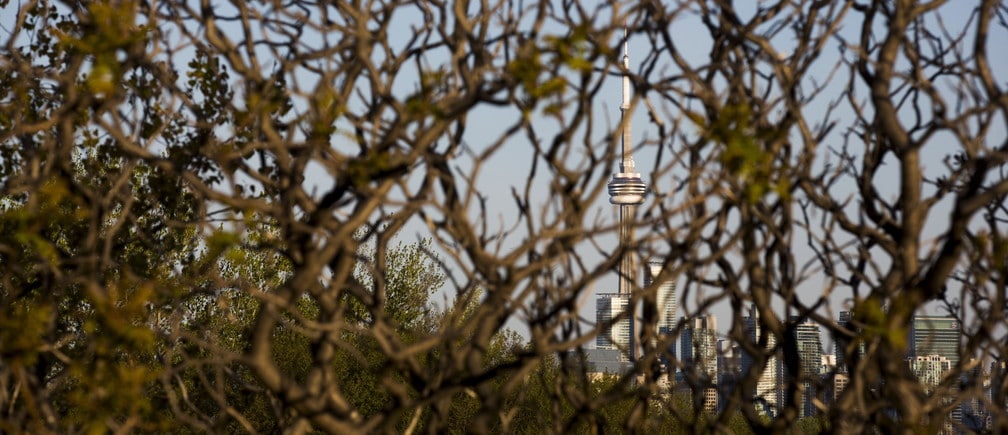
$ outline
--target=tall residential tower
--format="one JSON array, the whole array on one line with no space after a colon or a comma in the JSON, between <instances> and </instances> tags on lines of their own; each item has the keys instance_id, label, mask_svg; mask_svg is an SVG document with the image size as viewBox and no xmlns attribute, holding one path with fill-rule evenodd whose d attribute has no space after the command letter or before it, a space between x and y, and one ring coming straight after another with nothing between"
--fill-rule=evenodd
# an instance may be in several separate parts
<instances>
[{"instance_id":1,"label":"tall residential tower","mask_svg":"<svg viewBox=\"0 0 1008 435\"><path fill-rule=\"evenodd\" d=\"M800 373L796 374L786 373L787 382L800 382L800 396L795 398L799 406L799 417L809 417L815 415L818 411L815 405L815 400L819 395L818 387L821 383L819 378L821 373L823 351L821 341L821 332L818 324L810 321L801 322L798 318L792 317L790 321L794 322L793 338L797 346L801 368Z\"/></svg>"},{"instance_id":2,"label":"tall residential tower","mask_svg":"<svg viewBox=\"0 0 1008 435\"><path fill-rule=\"evenodd\" d=\"M657 325L658 333L664 335L670 334L674 332L676 324L676 317L677 305L675 280L667 279L657 284L656 295L656 301L658 310ZM654 284L659 277L663 269L663 262L659 261L649 261L645 270L644 283L644 287L648 287Z\"/></svg>"},{"instance_id":3,"label":"tall residential tower","mask_svg":"<svg viewBox=\"0 0 1008 435\"><path fill-rule=\"evenodd\" d=\"M764 348L768 354L765 365L760 369L757 363L758 359L753 355L743 351L742 356L742 376L751 376L759 370L759 375L756 386L755 396L757 410L767 415L776 416L782 400L781 382L783 369L780 357L773 349L777 348L775 335L762 330L759 319L759 313L754 303L750 309L748 315L743 319L748 340L753 343L760 343L763 334L767 334Z\"/></svg>"},{"instance_id":4,"label":"tall residential tower","mask_svg":"<svg viewBox=\"0 0 1008 435\"><path fill-rule=\"evenodd\" d=\"M703 397L694 397L694 406L701 405L705 411L712 413L716 411L718 403L718 396L717 391L719 366L718 365L717 334L716 319L714 315L703 315L688 319L683 319L684 327L681 338L681 352L680 359L684 368L684 376L694 389L694 394L699 394Z\"/></svg>"}]
</instances>

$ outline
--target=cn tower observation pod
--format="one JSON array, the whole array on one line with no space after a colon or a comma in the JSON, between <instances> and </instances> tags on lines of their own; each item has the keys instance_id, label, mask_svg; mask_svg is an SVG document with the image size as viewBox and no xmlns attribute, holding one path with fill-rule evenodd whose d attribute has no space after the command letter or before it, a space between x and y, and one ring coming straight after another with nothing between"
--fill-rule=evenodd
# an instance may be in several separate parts
<instances>
[{"instance_id":1,"label":"cn tower observation pod","mask_svg":"<svg viewBox=\"0 0 1008 435\"><path fill-rule=\"evenodd\" d=\"M629 118L631 105L630 97L631 91L631 83L629 75L629 54L626 31L624 35L624 52L622 60L622 65L625 72L622 78L622 99L620 107L621 118L620 122L622 157L619 167L619 171L613 175L608 185L608 190L610 197L610 203L615 205L628 206L642 204L647 191L647 187L640 174L635 171L635 163L632 155L631 144L631 123Z\"/></svg>"},{"instance_id":2,"label":"cn tower observation pod","mask_svg":"<svg viewBox=\"0 0 1008 435\"><path fill-rule=\"evenodd\" d=\"M610 203L617 205L637 205L643 203L647 192L647 187L641 178L640 173L630 172L620 172L613 175L608 185L608 190L610 197Z\"/></svg>"}]
</instances>

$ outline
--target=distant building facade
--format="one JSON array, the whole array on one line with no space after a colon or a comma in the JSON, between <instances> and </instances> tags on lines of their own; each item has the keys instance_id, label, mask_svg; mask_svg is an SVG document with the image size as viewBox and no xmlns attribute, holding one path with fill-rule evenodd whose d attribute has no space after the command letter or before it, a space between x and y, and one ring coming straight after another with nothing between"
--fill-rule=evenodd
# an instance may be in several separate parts
<instances>
[{"instance_id":1,"label":"distant building facade","mask_svg":"<svg viewBox=\"0 0 1008 435\"><path fill-rule=\"evenodd\" d=\"M598 296L596 303L596 323L602 329L596 338L596 349L617 350L621 352L621 361L626 362L632 360L634 348L634 332L632 311L628 313L631 307L629 294L613 293L603 293Z\"/></svg>"},{"instance_id":2,"label":"distant building facade","mask_svg":"<svg viewBox=\"0 0 1008 435\"><path fill-rule=\"evenodd\" d=\"M631 363L625 360L622 351L614 349L584 349L585 363L584 371L594 379L606 375L622 375L627 373L631 368Z\"/></svg>"},{"instance_id":3,"label":"distant building facade","mask_svg":"<svg viewBox=\"0 0 1008 435\"><path fill-rule=\"evenodd\" d=\"M847 337L837 334L839 335L834 336L834 353L836 360L836 368L838 373L848 373L847 359L845 353L845 349L850 341ZM851 311L840 311L837 323L838 327L846 329L851 329Z\"/></svg>"},{"instance_id":4,"label":"distant building facade","mask_svg":"<svg viewBox=\"0 0 1008 435\"><path fill-rule=\"evenodd\" d=\"M781 389L782 369L781 360L777 352L773 352L760 372L757 382L754 401L759 411L770 416L776 416L779 406L782 402L782 393ZM752 305L747 316L743 318L747 339L752 343L756 344L760 343L763 331L760 326L758 310ZM742 351L742 370L743 376L747 376L757 369L754 356ZM774 334L767 334L765 348L768 350L776 348L776 340Z\"/></svg>"},{"instance_id":5,"label":"distant building facade","mask_svg":"<svg viewBox=\"0 0 1008 435\"><path fill-rule=\"evenodd\" d=\"M815 399L818 394L823 357L820 328L816 323L806 321L801 323L794 324L793 332L800 363L800 374L788 378L794 378L794 381L799 383L799 396L796 401L799 405L799 417L806 417L816 415ZM791 320L797 323L797 318Z\"/></svg>"},{"instance_id":6,"label":"distant building facade","mask_svg":"<svg viewBox=\"0 0 1008 435\"><path fill-rule=\"evenodd\" d=\"M686 372L684 377L692 382L693 391L702 395L702 406L708 413L716 412L718 405L717 385L718 381L718 355L717 346L718 342L716 320L715 315L703 315L690 319L683 319L684 327L681 337L681 348L680 359Z\"/></svg>"},{"instance_id":7,"label":"distant building facade","mask_svg":"<svg viewBox=\"0 0 1008 435\"><path fill-rule=\"evenodd\" d=\"M956 366L960 361L959 346L962 336L959 321L955 317L923 316L914 316L911 327L911 356L915 357L920 356L939 355L948 359L952 367Z\"/></svg>"},{"instance_id":8,"label":"distant building facade","mask_svg":"<svg viewBox=\"0 0 1008 435\"><path fill-rule=\"evenodd\" d=\"M728 403L728 399L738 387L741 380L742 372L741 351L737 343L727 339L720 339L717 344L718 360L718 407L719 411L726 410Z\"/></svg>"},{"instance_id":9,"label":"distant building facade","mask_svg":"<svg viewBox=\"0 0 1008 435\"><path fill-rule=\"evenodd\" d=\"M675 280L669 279L658 284L656 291L656 299L658 312L657 325L657 331L660 336L668 337L675 333L676 323L677 302ZM644 277L644 286L648 287L653 285L660 275L663 269L663 262L659 261L648 261ZM675 346L676 340L674 337L668 350L670 354L675 355L676 351Z\"/></svg>"},{"instance_id":10,"label":"distant building facade","mask_svg":"<svg viewBox=\"0 0 1008 435\"><path fill-rule=\"evenodd\" d=\"M924 385L926 390L929 391L940 384L945 376L952 368L952 363L947 357L935 354L929 355L909 357L909 364L912 372L920 382Z\"/></svg>"},{"instance_id":11,"label":"distant building facade","mask_svg":"<svg viewBox=\"0 0 1008 435\"><path fill-rule=\"evenodd\" d=\"M910 353L908 360L911 370L923 385L928 393L933 393L937 388L959 363L960 357L959 351L962 334L958 319L946 316L937 316L915 315L912 321L910 335ZM953 408L949 416L949 420L944 424L945 432L952 432L954 427L961 425L963 412L960 404ZM944 390L946 397L942 397L943 402L952 402L957 393L953 387L952 391Z\"/></svg>"}]
</instances>

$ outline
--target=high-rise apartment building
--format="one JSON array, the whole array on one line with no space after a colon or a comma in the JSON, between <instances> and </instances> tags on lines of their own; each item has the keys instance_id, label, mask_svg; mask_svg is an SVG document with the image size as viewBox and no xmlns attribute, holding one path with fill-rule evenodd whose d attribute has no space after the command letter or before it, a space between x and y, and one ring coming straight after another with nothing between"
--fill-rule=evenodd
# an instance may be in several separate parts
<instances>
[{"instance_id":1,"label":"high-rise apartment building","mask_svg":"<svg viewBox=\"0 0 1008 435\"><path fill-rule=\"evenodd\" d=\"M834 352L836 359L836 363L837 371L841 373L848 373L847 360L845 353L845 349L850 340L843 336L838 335L834 337ZM838 318L837 325L843 328L851 328L851 311L840 311Z\"/></svg>"},{"instance_id":2,"label":"high-rise apartment building","mask_svg":"<svg viewBox=\"0 0 1008 435\"><path fill-rule=\"evenodd\" d=\"M633 317L629 314L625 315L630 309L630 294L610 293L599 294L596 303L596 321L598 325L603 326L602 330L596 337L596 349L620 350L621 354L621 361L629 361L633 359L634 341ZM612 323L609 327L604 327Z\"/></svg>"},{"instance_id":3,"label":"high-rise apartment building","mask_svg":"<svg viewBox=\"0 0 1008 435\"><path fill-rule=\"evenodd\" d=\"M720 339L717 344L718 358L718 377L719 409L724 410L727 405L727 398L731 396L738 387L742 376L741 359L741 350L738 344L729 339Z\"/></svg>"},{"instance_id":4,"label":"high-rise apartment building","mask_svg":"<svg viewBox=\"0 0 1008 435\"><path fill-rule=\"evenodd\" d=\"M771 416L776 416L778 408L782 398L781 384L782 374L782 366L778 351L773 353L769 356L758 377L754 400L759 411ZM754 305L743 319L747 337L752 343L760 343L763 331L760 325L758 312ZM757 370L755 358L743 350L742 355L742 370L743 376L749 376L753 371ZM776 348L776 340L774 334L767 334L765 348L768 350Z\"/></svg>"},{"instance_id":5,"label":"high-rise apartment building","mask_svg":"<svg viewBox=\"0 0 1008 435\"><path fill-rule=\"evenodd\" d=\"M658 332L662 334L667 334L674 331L676 318L677 305L675 281L669 279L660 283L657 288L656 297L658 308ZM649 261L647 267L644 282L645 287L651 286L659 276L663 268L663 263L659 261Z\"/></svg>"},{"instance_id":6,"label":"high-rise apartment building","mask_svg":"<svg viewBox=\"0 0 1008 435\"><path fill-rule=\"evenodd\" d=\"M952 363L947 357L935 354L928 355L909 357L909 363L911 370L920 382L924 385L926 390L930 390L941 383L945 374L950 371L952 367Z\"/></svg>"},{"instance_id":7,"label":"high-rise apartment building","mask_svg":"<svg viewBox=\"0 0 1008 435\"><path fill-rule=\"evenodd\" d=\"M924 387L925 392L930 395L935 394L938 386L952 369L953 364L947 357L935 354L908 357L908 363L912 372ZM962 421L962 404L958 403L953 406L947 420L941 423L941 433L958 433L955 429ZM955 403L955 387L950 391L946 391L942 393L938 393L943 405Z\"/></svg>"},{"instance_id":8,"label":"high-rise apartment building","mask_svg":"<svg viewBox=\"0 0 1008 435\"><path fill-rule=\"evenodd\" d=\"M718 341L715 315L704 315L689 319L683 319L684 327L681 337L681 350L680 359L686 372L685 378L691 380L695 391L703 395L703 408L712 414L717 408L718 356L717 346Z\"/></svg>"},{"instance_id":9,"label":"high-rise apartment building","mask_svg":"<svg viewBox=\"0 0 1008 435\"><path fill-rule=\"evenodd\" d=\"M689 319L683 319L685 325L681 337L681 353L680 360L685 368L693 372L696 376L712 383L717 383L718 366L717 337L716 319L714 315L704 315Z\"/></svg>"},{"instance_id":10,"label":"high-rise apartment building","mask_svg":"<svg viewBox=\"0 0 1008 435\"><path fill-rule=\"evenodd\" d=\"M658 284L656 291L656 301L658 312L657 325L657 331L660 336L667 337L675 332L675 328L677 305L675 281L670 278ZM659 261L649 261L644 276L644 286L648 287L652 286L661 274L663 267L663 263ZM668 349L669 354L675 355L676 352L674 339Z\"/></svg>"},{"instance_id":11,"label":"high-rise apartment building","mask_svg":"<svg viewBox=\"0 0 1008 435\"><path fill-rule=\"evenodd\" d=\"M805 417L815 415L817 411L814 404L814 400L817 396L817 388L820 383L820 370L822 366L823 357L820 327L812 322L803 322L793 325L793 332L799 357L801 372L798 376L788 376L789 381L799 382L801 387L799 390L801 394L797 401L799 405L799 417ZM793 318L793 323L798 320Z\"/></svg>"}]
</instances>

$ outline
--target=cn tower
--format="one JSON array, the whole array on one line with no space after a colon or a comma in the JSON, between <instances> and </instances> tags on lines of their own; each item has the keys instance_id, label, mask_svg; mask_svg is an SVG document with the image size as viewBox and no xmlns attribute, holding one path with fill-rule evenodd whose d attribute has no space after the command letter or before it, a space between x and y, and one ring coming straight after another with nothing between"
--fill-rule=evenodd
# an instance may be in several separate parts
<instances>
[{"instance_id":1,"label":"cn tower","mask_svg":"<svg viewBox=\"0 0 1008 435\"><path fill-rule=\"evenodd\" d=\"M620 121L622 158L618 172L614 174L608 185L608 189L610 196L610 203L619 206L619 248L623 252L618 271L619 277L618 294L628 296L634 286L635 266L633 253L628 251L634 241L633 221L637 205L643 203L647 188L640 175L635 169L635 163L632 155L630 107L630 92L629 61L627 37L627 32L625 28L624 33L624 52L622 61L624 69L622 81L622 102L620 107L621 115Z\"/></svg>"}]
</instances>

